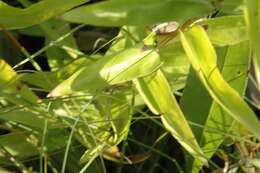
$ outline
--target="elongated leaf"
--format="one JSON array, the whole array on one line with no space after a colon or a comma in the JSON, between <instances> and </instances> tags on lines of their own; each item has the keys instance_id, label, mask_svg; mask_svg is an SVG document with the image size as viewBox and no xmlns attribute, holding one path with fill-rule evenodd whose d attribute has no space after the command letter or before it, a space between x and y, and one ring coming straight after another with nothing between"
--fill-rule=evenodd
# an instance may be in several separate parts
<instances>
[{"instance_id":1,"label":"elongated leaf","mask_svg":"<svg viewBox=\"0 0 260 173\"><path fill-rule=\"evenodd\" d=\"M45 119L43 114L38 113L38 114L25 110L14 110L8 111L4 110L0 110L0 119L8 121L11 121L23 124L27 126L35 128L40 129L42 130L44 127ZM54 120L50 121L48 121L48 128L59 128L64 127L64 124L58 122Z\"/></svg>"},{"instance_id":2,"label":"elongated leaf","mask_svg":"<svg viewBox=\"0 0 260 173\"><path fill-rule=\"evenodd\" d=\"M26 141L26 135L17 133L8 133L10 134L2 135L0 137L1 146L5 147L5 149L11 153L14 157L21 159L23 159L27 157L35 155L38 153L36 148L30 143ZM4 156L2 156L2 158L0 157L1 160ZM18 144L20 145L17 145Z\"/></svg>"},{"instance_id":3,"label":"elongated leaf","mask_svg":"<svg viewBox=\"0 0 260 173\"><path fill-rule=\"evenodd\" d=\"M181 22L192 17L196 17L205 15L213 11L213 7L211 6L209 2L204 1L182 0L159 0L121 0L119 1L107 1L87 6L84 6L73 10L65 14L63 17L65 19L72 22L85 23L94 25L107 26L139 25L148 25L170 21L174 20L175 21Z\"/></svg>"},{"instance_id":4,"label":"elongated leaf","mask_svg":"<svg viewBox=\"0 0 260 173\"><path fill-rule=\"evenodd\" d=\"M233 89L234 89L242 96L244 96L247 85L247 76L248 68L250 64L250 51L248 41L229 47L225 60L224 66L222 72L224 78ZM211 107L209 115L207 120L206 125L200 140L200 144L205 152L207 157L211 157L221 143L224 139L223 135L216 133L212 133L209 129L215 129L215 130L229 133L235 122L234 120L227 111L223 111L219 105L215 102Z\"/></svg>"},{"instance_id":5,"label":"elongated leaf","mask_svg":"<svg viewBox=\"0 0 260 173\"><path fill-rule=\"evenodd\" d=\"M201 83L195 71L191 68L190 71L184 91L180 101L180 105L182 109L184 114L188 121L192 122L197 124L204 125L209 113L212 102L212 100L207 92L205 88ZM218 65L220 69L222 69L224 62L227 50L227 48L223 47L219 48L221 49L217 49L218 57ZM197 140L200 141L201 136L203 129L199 127L192 125L192 130ZM201 100L199 102L195 101L197 100ZM200 115L201 116L196 116L196 115Z\"/></svg>"},{"instance_id":6,"label":"elongated leaf","mask_svg":"<svg viewBox=\"0 0 260 173\"><path fill-rule=\"evenodd\" d=\"M201 150L182 112L175 98L172 93L169 85L167 81L162 72L159 69L158 71L148 76L136 79L134 81L137 89L152 112L156 114L161 114L161 118L163 123L167 130L171 132L172 134L185 149L204 164L208 161L205 159Z\"/></svg>"},{"instance_id":7,"label":"elongated leaf","mask_svg":"<svg viewBox=\"0 0 260 173\"><path fill-rule=\"evenodd\" d=\"M207 92L205 88L198 83L199 81L198 79L197 82L188 84L190 90L185 91L181 101L183 108L185 114L187 119L202 126L200 127L192 126L192 130L193 130L205 155L209 159L216 152L219 146L225 138L220 132L229 133L234 124L235 120L216 103L212 103L208 101L207 97L203 97ZM246 87L247 81L247 73L249 62L249 46L248 41L236 45L230 46L225 55L218 54L218 59L225 59L223 67L222 74L225 79L230 85L233 88L241 95L243 95ZM187 172L199 172L202 166L198 161L196 161L192 158L188 158L189 162L187 168L190 170ZM199 87L202 91L199 93L194 91L193 89ZM196 100L200 99L199 105L196 105L195 101L191 102L192 99ZM201 113L204 109L205 113ZM201 116L195 116L199 114Z\"/></svg>"},{"instance_id":8,"label":"elongated leaf","mask_svg":"<svg viewBox=\"0 0 260 173\"><path fill-rule=\"evenodd\" d=\"M4 96L5 98L14 103L24 105L30 106L32 104L39 103L40 101L40 99L24 84L20 81L19 77L16 73L4 60L0 59L0 95Z\"/></svg>"},{"instance_id":9,"label":"elongated leaf","mask_svg":"<svg viewBox=\"0 0 260 173\"><path fill-rule=\"evenodd\" d=\"M250 108L243 100L235 90L229 86L227 82L224 80L217 67L217 59L216 54L212 45L211 44L207 35L203 28L199 26L194 26L185 33L181 33L181 40L184 48L187 54L192 65L203 84L213 99L226 111L235 119L241 123L259 138L260 138L260 123L254 113Z\"/></svg>"},{"instance_id":10,"label":"elongated leaf","mask_svg":"<svg viewBox=\"0 0 260 173\"><path fill-rule=\"evenodd\" d=\"M78 58L72 62L63 67L58 70L51 72L44 72L28 73L24 73L20 74L21 80L30 84L41 88L46 90L50 90L52 89L60 83L67 79L68 78L74 73L78 70L96 61L101 56L92 56L91 58L87 57Z\"/></svg>"},{"instance_id":11,"label":"elongated leaf","mask_svg":"<svg viewBox=\"0 0 260 173\"><path fill-rule=\"evenodd\" d=\"M36 146L29 142L27 137L31 134L27 133L17 133L13 132L5 135L0 135L0 144L8 151L16 158L21 159L25 159L32 156L39 154L39 150L36 147ZM68 134L66 130L58 130L60 131L54 130L49 130L45 140L46 148L47 148L49 152L53 152L56 150L63 148L66 144L67 143L63 142L68 140ZM2 159L1 155L0 154L0 163Z\"/></svg>"},{"instance_id":12,"label":"elongated leaf","mask_svg":"<svg viewBox=\"0 0 260 173\"><path fill-rule=\"evenodd\" d=\"M69 94L74 91L83 91L94 92L105 88L106 86L127 81L131 80L135 78L149 74L156 70L161 64L161 62L158 54L154 48L146 48L144 44L140 43L135 46L128 49L122 51L114 55L111 55L107 57L104 57L92 65L80 70L74 74L67 80L62 83L53 90L50 94L50 96L57 96L67 94Z\"/></svg>"},{"instance_id":13,"label":"elongated leaf","mask_svg":"<svg viewBox=\"0 0 260 173\"><path fill-rule=\"evenodd\" d=\"M259 15L260 8L260 4L259 0L245 0L246 7L244 9L245 17L252 46L254 54L254 59L253 57L254 62L254 66L256 75L256 78L259 86L260 83L260 51L259 47L260 43L260 13Z\"/></svg>"},{"instance_id":14,"label":"elongated leaf","mask_svg":"<svg viewBox=\"0 0 260 173\"><path fill-rule=\"evenodd\" d=\"M0 23L6 27L8 29L14 29L23 28L37 24L38 24L49 19L50 18L68 10L69 9L84 3L88 1L86 0L62 0L64 1L56 0L45 0L37 3L27 8L23 9L13 7L1 1L0 4Z\"/></svg>"},{"instance_id":15,"label":"elongated leaf","mask_svg":"<svg viewBox=\"0 0 260 173\"><path fill-rule=\"evenodd\" d=\"M206 29L208 36L213 44L220 46L233 45L245 41L249 39L246 29L244 18L241 14L237 16L226 16L208 19L204 21L198 23L198 24L203 25Z\"/></svg>"},{"instance_id":16,"label":"elongated leaf","mask_svg":"<svg viewBox=\"0 0 260 173\"><path fill-rule=\"evenodd\" d=\"M194 70L191 67L190 71L184 91L180 101L180 105L186 118L189 122L191 122L194 124L190 124L193 132L201 147L202 147L201 142L201 136L203 131L203 127L206 123L210 108L212 104L212 100L205 88L201 83ZM221 68L223 65L227 49L224 47L222 47L217 49L218 57L222 57L218 59L218 66ZM187 172L191 172L191 169L194 168L193 163L195 159L189 155L185 153L186 159L186 168ZM206 152L204 150L205 156L208 156ZM206 158L210 159L210 156ZM199 165L202 165L199 161ZM199 170L201 168L197 166ZM196 125L200 125L201 126L196 126Z\"/></svg>"}]
</instances>

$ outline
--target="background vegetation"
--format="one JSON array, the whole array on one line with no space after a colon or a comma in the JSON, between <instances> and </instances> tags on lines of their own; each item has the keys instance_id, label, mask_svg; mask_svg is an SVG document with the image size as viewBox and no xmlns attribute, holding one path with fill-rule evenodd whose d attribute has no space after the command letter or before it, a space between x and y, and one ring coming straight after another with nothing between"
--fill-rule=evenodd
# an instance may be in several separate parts
<instances>
[{"instance_id":1,"label":"background vegetation","mask_svg":"<svg viewBox=\"0 0 260 173\"><path fill-rule=\"evenodd\" d=\"M56 173L93 172L151 172L223 172L227 173L242 172L255 173L260 171L260 128L259 115L260 101L259 97L260 69L260 0L105 0L7 0L0 3L0 172L37 172L41 173L50 172Z\"/></svg>"}]
</instances>

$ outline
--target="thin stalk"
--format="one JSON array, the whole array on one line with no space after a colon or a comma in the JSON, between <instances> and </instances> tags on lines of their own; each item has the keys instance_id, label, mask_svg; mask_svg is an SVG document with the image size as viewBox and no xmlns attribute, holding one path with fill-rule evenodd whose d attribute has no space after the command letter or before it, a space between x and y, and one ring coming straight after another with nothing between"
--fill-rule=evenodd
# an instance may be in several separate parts
<instances>
[{"instance_id":1,"label":"thin stalk","mask_svg":"<svg viewBox=\"0 0 260 173\"><path fill-rule=\"evenodd\" d=\"M79 117L74 123L72 127L68 141L66 147L63 161L61 173L65 173L66 165L69 152L69 151L71 144L72 138L75 130L78 123L78 121Z\"/></svg>"},{"instance_id":2,"label":"thin stalk","mask_svg":"<svg viewBox=\"0 0 260 173\"><path fill-rule=\"evenodd\" d=\"M37 71L42 71L41 67L39 66L37 62L32 59L31 60L31 56L30 54L20 43L15 37L12 33L13 32L8 31L4 26L0 25L0 26L7 35L9 38L20 51L27 57L28 61L32 62L31 63Z\"/></svg>"},{"instance_id":3,"label":"thin stalk","mask_svg":"<svg viewBox=\"0 0 260 173\"><path fill-rule=\"evenodd\" d=\"M12 155L12 154L8 152L10 151L8 151L2 146L0 146L0 153L1 153L9 159L16 167L20 169L22 173L29 173L29 171L25 166L23 163L18 160L13 156Z\"/></svg>"},{"instance_id":4,"label":"thin stalk","mask_svg":"<svg viewBox=\"0 0 260 173\"><path fill-rule=\"evenodd\" d=\"M91 164L96 158L98 155L99 154L95 154L87 163L79 172L80 173L84 173Z\"/></svg>"},{"instance_id":5,"label":"thin stalk","mask_svg":"<svg viewBox=\"0 0 260 173\"><path fill-rule=\"evenodd\" d=\"M174 163L177 168L178 172L183 173L184 173L183 169L181 167L175 159L164 153L159 150L156 149L151 147L151 146L144 144L136 140L129 137L128 140L132 142L145 148L149 149L149 150L154 152L169 160Z\"/></svg>"},{"instance_id":6,"label":"thin stalk","mask_svg":"<svg viewBox=\"0 0 260 173\"><path fill-rule=\"evenodd\" d=\"M82 24L74 28L69 32L61 37L60 37L56 40L52 41L47 45L29 57L31 58L29 60L28 58L22 61L14 66L13 69L17 68L22 65L26 63L31 60L32 60L36 57L37 57L51 47L57 44L69 36L76 31L80 29L86 25L87 24Z\"/></svg>"}]
</instances>

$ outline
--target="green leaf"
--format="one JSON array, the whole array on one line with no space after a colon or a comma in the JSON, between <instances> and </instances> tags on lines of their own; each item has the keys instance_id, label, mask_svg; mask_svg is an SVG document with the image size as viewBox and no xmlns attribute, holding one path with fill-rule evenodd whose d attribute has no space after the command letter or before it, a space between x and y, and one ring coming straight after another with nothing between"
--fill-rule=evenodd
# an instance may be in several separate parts
<instances>
[{"instance_id":1,"label":"green leaf","mask_svg":"<svg viewBox=\"0 0 260 173\"><path fill-rule=\"evenodd\" d=\"M83 67L86 66L100 58L100 56L94 56L90 57L86 57L78 58L65 66L64 67L52 72L44 72L28 73L24 73L20 74L21 81L26 82L30 84L41 88L49 91L62 82L68 78L74 73Z\"/></svg>"},{"instance_id":2,"label":"green leaf","mask_svg":"<svg viewBox=\"0 0 260 173\"><path fill-rule=\"evenodd\" d=\"M130 111L129 101L126 96L126 93L121 91L114 91L113 95L103 95L98 97L95 101L95 106L101 115L102 119L96 122L101 122L99 123L94 123L101 128L96 130L91 130L87 129L84 131L89 131L94 134L95 137L98 137L98 140L93 139L93 137L88 134L85 134L88 136L85 141L89 144L87 151L83 155L80 160L82 162L86 162L91 158L98 152L101 154L112 146L116 146L124 139L125 139L128 134L129 129L131 122L132 115L133 111ZM101 129L112 129L105 131Z\"/></svg>"},{"instance_id":3,"label":"green leaf","mask_svg":"<svg viewBox=\"0 0 260 173\"><path fill-rule=\"evenodd\" d=\"M100 60L95 63L80 70L75 73L68 79L59 85L53 90L51 92L49 96L58 96L71 93L74 91L82 91L95 92L105 88L109 85L120 83L131 80L135 78L149 74L156 70L161 64L160 58L154 47L152 48L147 47L142 43L137 44L137 45L110 56L101 58Z\"/></svg>"},{"instance_id":4,"label":"green leaf","mask_svg":"<svg viewBox=\"0 0 260 173\"><path fill-rule=\"evenodd\" d=\"M35 155L38 153L36 148L30 143L26 141L26 135L22 133L8 133L10 134L2 135L0 136L0 140L1 146L2 146L14 156L15 158L24 159L31 156ZM2 159L1 157L0 155L0 159ZM2 157L4 157L3 155ZM17 145L18 144L20 145Z\"/></svg>"},{"instance_id":5,"label":"green leaf","mask_svg":"<svg viewBox=\"0 0 260 173\"><path fill-rule=\"evenodd\" d=\"M184 0L159 0L121 0L119 1L107 1L77 8L66 13L63 17L64 19L72 22L85 23L93 25L106 26L112 26L135 25L148 25L170 21L175 21L182 22L192 17L196 17L201 16L208 14L213 11L213 8L209 2L202 1Z\"/></svg>"},{"instance_id":6,"label":"green leaf","mask_svg":"<svg viewBox=\"0 0 260 173\"><path fill-rule=\"evenodd\" d=\"M4 60L0 59L0 95L4 96L7 100L16 104L26 105L27 106L31 106L31 104L35 104L40 102L40 99L23 83L21 81L19 77L16 73Z\"/></svg>"},{"instance_id":7,"label":"green leaf","mask_svg":"<svg viewBox=\"0 0 260 173\"><path fill-rule=\"evenodd\" d=\"M41 37L44 36L44 33L43 33L38 25L35 25L30 27L19 29L18 32L25 35L37 37Z\"/></svg>"},{"instance_id":8,"label":"green leaf","mask_svg":"<svg viewBox=\"0 0 260 173\"><path fill-rule=\"evenodd\" d=\"M8 29L15 29L28 27L33 25L38 24L64 12L72 8L81 4L85 3L87 0L62 0L64 1L56 0L44 0L30 6L30 7L23 9L13 7L1 1L0 4L0 23Z\"/></svg>"},{"instance_id":9,"label":"green leaf","mask_svg":"<svg viewBox=\"0 0 260 173\"><path fill-rule=\"evenodd\" d=\"M211 104L212 104L212 100L199 80L196 75L196 72L192 69L191 68L188 79L187 84L185 87L182 98L181 97L180 105L187 120L191 122L203 125L205 122L207 118ZM201 127L199 127L192 125L192 130L197 140L200 141L200 137L203 130ZM198 115L200 116L195 116Z\"/></svg>"},{"instance_id":10,"label":"green leaf","mask_svg":"<svg viewBox=\"0 0 260 173\"><path fill-rule=\"evenodd\" d=\"M188 56L191 63L201 81L213 99L217 103L226 111L236 120L246 127L246 128L257 136L257 138L260 138L260 128L259 130L260 123L255 114L236 91L228 85L228 84L223 78L217 66L217 59L216 54L213 47L210 42L208 37L205 31L202 27L198 26L194 26L184 33L180 32L181 34L181 40L185 51Z\"/></svg>"},{"instance_id":11,"label":"green leaf","mask_svg":"<svg viewBox=\"0 0 260 173\"><path fill-rule=\"evenodd\" d=\"M226 0L222 1L215 1L215 3L218 9L222 12L230 14L241 14L241 12L243 9L243 0Z\"/></svg>"},{"instance_id":12,"label":"green leaf","mask_svg":"<svg viewBox=\"0 0 260 173\"><path fill-rule=\"evenodd\" d=\"M121 89L121 91L114 91L113 95L109 96L107 95L99 96L96 104L95 104L98 109L99 110L101 115L103 115L107 116L106 119L108 119L110 125L111 125L115 135L111 141L109 141L115 145L119 144L128 134L129 129L131 121L132 115L131 115L133 111L130 110L130 105L129 101L126 96L128 94Z\"/></svg>"},{"instance_id":13,"label":"green leaf","mask_svg":"<svg viewBox=\"0 0 260 173\"><path fill-rule=\"evenodd\" d=\"M13 132L5 135L0 135L0 143L6 150L10 152L11 155L18 159L25 159L36 155L39 154L38 145L37 148L33 142L38 143L36 142L40 142L41 136L32 140L37 140L30 142L28 141L30 133L17 132L19 133ZM62 130L48 130L45 141L45 146L48 150L48 152L53 152L59 149L62 149L66 144L67 143L63 142L68 140L68 134L66 130ZM2 160L2 158L1 153L0 155L0 164Z\"/></svg>"},{"instance_id":14,"label":"green leaf","mask_svg":"<svg viewBox=\"0 0 260 173\"><path fill-rule=\"evenodd\" d=\"M247 40L249 39L246 29L245 20L244 22L244 17L240 15L236 16L226 16L208 19L197 23L205 27L207 32L208 36L212 43L218 46L234 45Z\"/></svg>"},{"instance_id":15,"label":"green leaf","mask_svg":"<svg viewBox=\"0 0 260 173\"><path fill-rule=\"evenodd\" d=\"M23 124L27 126L43 130L46 117L43 117L46 115L39 113L34 113L30 111L24 110L1 110L0 115L0 119L8 121L11 121ZM64 127L64 124L58 122L53 119L50 121L48 121L48 128L59 128Z\"/></svg>"},{"instance_id":16,"label":"green leaf","mask_svg":"<svg viewBox=\"0 0 260 173\"><path fill-rule=\"evenodd\" d=\"M161 58L163 62L163 65L161 69L164 73L171 87L172 91L180 90L181 89L185 86L188 74L189 74L190 64L188 59L185 53L179 40L174 40L169 43L165 46L158 50Z\"/></svg>"},{"instance_id":17,"label":"green leaf","mask_svg":"<svg viewBox=\"0 0 260 173\"><path fill-rule=\"evenodd\" d=\"M259 90L260 78L260 52L259 48L260 42L260 16L259 12L260 8L260 4L258 0L244 0L245 2L244 14L250 37L251 45L253 49L254 56L253 57L254 67L256 75L256 79L258 84L258 88Z\"/></svg>"},{"instance_id":18,"label":"green leaf","mask_svg":"<svg viewBox=\"0 0 260 173\"><path fill-rule=\"evenodd\" d=\"M140 78L134 80L135 85L140 94L141 95L151 111L156 114L161 114L161 118L163 123L165 127L178 141L185 149L204 164L207 164L207 160L205 159L203 154L183 114L175 98L172 93L169 85L165 77L159 69L158 71L148 76Z\"/></svg>"},{"instance_id":19,"label":"green leaf","mask_svg":"<svg viewBox=\"0 0 260 173\"><path fill-rule=\"evenodd\" d=\"M202 90L201 84L196 84L194 83L190 88L188 96L185 90L181 101L184 102L186 107L185 106L184 112L187 118L187 119L200 125L200 127L192 126L194 132L204 153L207 158L210 159L216 151L225 138L220 132L225 133L230 133L231 127L234 133L234 119L216 103L209 102L207 98L210 97L202 97L207 93L205 89L199 94L195 94L193 89L199 86ZM247 80L247 72L249 64L249 46L248 41L233 46L230 46L228 49L226 54L224 58L220 57L222 55L218 55L218 59L225 59L223 67L222 74L224 78L230 85L233 88L241 95L245 95L244 94L246 88ZM198 161L190 160L191 162L188 167L190 169L192 166L192 172L198 172L202 166ZM200 99L199 105L197 105L193 102L190 102L191 99L197 100ZM206 113L200 113L203 109ZM194 109L191 109L192 105L194 105ZM201 116L195 116L199 114ZM204 117L203 121L201 119ZM197 95L197 97L194 96Z\"/></svg>"},{"instance_id":20,"label":"green leaf","mask_svg":"<svg viewBox=\"0 0 260 173\"><path fill-rule=\"evenodd\" d=\"M65 38L65 39L46 50L46 54L48 59L48 63L52 71L56 70L63 67L69 62L73 60L74 58L78 58L76 54L70 51L66 51L61 48L65 47L76 50L78 49L76 42L73 36L74 35L70 35ZM51 42L56 40L62 37L68 33L70 32L70 27L68 23L64 21L56 20L52 19L45 22L41 24L40 25L41 30L45 33L46 37L45 41L45 45L47 45L51 44Z\"/></svg>"},{"instance_id":21,"label":"green leaf","mask_svg":"<svg viewBox=\"0 0 260 173\"><path fill-rule=\"evenodd\" d=\"M207 91L200 81L195 71L191 68L190 71L184 91L180 101L180 105L182 109L184 114L188 121L192 122L197 124L204 125L207 119L211 105L212 105L212 100L207 92ZM227 50L227 48L226 47L222 47L216 50L218 50L218 65L221 69L223 66ZM198 126L192 125L192 130L197 140L200 141L203 128ZM198 103L197 100L201 100ZM196 116L196 115L200 115L201 116Z\"/></svg>"},{"instance_id":22,"label":"green leaf","mask_svg":"<svg viewBox=\"0 0 260 173\"><path fill-rule=\"evenodd\" d=\"M141 42L142 40L148 36L149 31L147 27L143 26L122 26L117 36L117 38L111 45L107 51L105 55L111 55L116 53L125 49L133 46L137 43Z\"/></svg>"},{"instance_id":23,"label":"green leaf","mask_svg":"<svg viewBox=\"0 0 260 173\"><path fill-rule=\"evenodd\" d=\"M249 162L256 167L260 168L260 159L250 159Z\"/></svg>"}]
</instances>

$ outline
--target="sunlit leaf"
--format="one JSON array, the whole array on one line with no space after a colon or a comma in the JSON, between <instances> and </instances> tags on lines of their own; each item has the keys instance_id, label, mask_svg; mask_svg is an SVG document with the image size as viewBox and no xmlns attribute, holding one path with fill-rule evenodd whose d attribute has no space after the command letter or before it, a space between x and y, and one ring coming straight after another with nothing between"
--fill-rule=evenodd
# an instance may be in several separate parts
<instances>
[{"instance_id":1,"label":"sunlit leaf","mask_svg":"<svg viewBox=\"0 0 260 173\"><path fill-rule=\"evenodd\" d=\"M178 141L187 151L204 164L207 164L207 160L205 159L201 150L182 112L175 98L172 93L169 85L167 81L162 72L159 70L152 74L145 77L139 78L134 80L137 89L141 95L151 111L156 114L161 114L161 118L163 123L165 127Z\"/></svg>"},{"instance_id":2,"label":"sunlit leaf","mask_svg":"<svg viewBox=\"0 0 260 173\"><path fill-rule=\"evenodd\" d=\"M119 1L107 1L91 5L85 6L72 10L64 15L63 18L67 20L72 22L85 23L93 25L106 26L112 26L135 25L148 25L170 21L174 20L175 21L182 22L188 19L188 18L202 16L208 14L214 10L210 3L205 1L181 0L170 1L168 0L130 0L132 1L124 0Z\"/></svg>"},{"instance_id":3,"label":"sunlit leaf","mask_svg":"<svg viewBox=\"0 0 260 173\"><path fill-rule=\"evenodd\" d=\"M161 69L164 73L170 85L172 90L174 91L182 89L185 86L187 78L189 72L190 64L188 59L185 53L179 40L173 40L164 47L160 49L159 48L159 53L163 62L163 65Z\"/></svg>"},{"instance_id":4,"label":"sunlit leaf","mask_svg":"<svg viewBox=\"0 0 260 173\"><path fill-rule=\"evenodd\" d=\"M46 118L44 114L36 113L31 112L26 110L0 110L0 119L2 120L11 121L23 124L24 125L35 128L39 130L40 128L40 130L44 129L45 120ZM58 122L54 120L48 120L48 128L59 128L64 127L64 124L60 122Z\"/></svg>"},{"instance_id":5,"label":"sunlit leaf","mask_svg":"<svg viewBox=\"0 0 260 173\"><path fill-rule=\"evenodd\" d=\"M0 59L0 95L4 96L6 99L14 103L24 105L30 106L32 104L38 103L41 101L40 100L25 84L20 81L19 77L13 69L2 59Z\"/></svg>"},{"instance_id":6,"label":"sunlit leaf","mask_svg":"<svg viewBox=\"0 0 260 173\"><path fill-rule=\"evenodd\" d=\"M206 30L209 38L213 44L220 46L232 45L245 41L249 39L248 35L246 31L246 27L244 19L244 17L240 15L236 15L238 16L226 16L208 19L201 22L198 22L198 24L202 25Z\"/></svg>"},{"instance_id":7,"label":"sunlit leaf","mask_svg":"<svg viewBox=\"0 0 260 173\"><path fill-rule=\"evenodd\" d=\"M142 43L137 44L137 45L110 56L102 58L91 66L86 66L85 68L78 71L69 78L55 88L50 94L50 96L57 96L67 94L69 94L74 91L87 91L94 92L103 89L109 85L111 85L131 80L138 77L146 75L156 70L161 64L161 62L158 54L154 48L147 47Z\"/></svg>"},{"instance_id":8,"label":"sunlit leaf","mask_svg":"<svg viewBox=\"0 0 260 173\"><path fill-rule=\"evenodd\" d=\"M194 92L193 89L199 87L197 86L204 87L199 84L194 83L194 84L190 86L187 95L184 93L182 100L185 107L184 112L188 119L189 120L201 126L200 127L192 126L192 128L207 158L210 159L216 151L225 138L221 133L230 133L230 130L235 133L234 124L235 122L233 118L216 103L214 101L213 105L212 102L208 101L208 97L202 96L206 94L206 90L204 89L200 92ZM231 46L228 49L226 55L218 55L218 59L224 59L222 74L224 78L230 85L233 88L241 95L244 95L245 90L247 82L247 72L249 64L249 46L248 42L244 42L237 45ZM197 172L201 169L202 165L197 161L192 160L188 167L190 169L192 165L192 172ZM191 98L195 100L200 99L200 101L197 105L194 100L194 102L190 102ZM204 110L204 115L200 112ZM198 114L201 116L194 116ZM200 119L205 118L202 120Z\"/></svg>"},{"instance_id":9,"label":"sunlit leaf","mask_svg":"<svg viewBox=\"0 0 260 173\"><path fill-rule=\"evenodd\" d=\"M44 0L30 6L30 7L23 9L18 8L10 6L7 4L1 1L0 4L0 23L8 29L14 29L23 28L37 24L38 24L49 19L50 18L62 13L72 8L81 4L85 3L87 0L62 0L64 1L56 0ZM19 21L18 19L19 16Z\"/></svg>"},{"instance_id":10,"label":"sunlit leaf","mask_svg":"<svg viewBox=\"0 0 260 173\"><path fill-rule=\"evenodd\" d=\"M213 47L210 42L208 37L205 31L202 27L198 26L194 26L184 33L181 32L181 38L183 46L187 54L192 65L203 84L213 99L226 111L236 120L242 124L259 138L260 138L260 131L259 129L260 123L254 113L250 108L243 100L239 94L232 88L228 84L223 78L217 66L217 59L216 54Z\"/></svg>"},{"instance_id":11,"label":"sunlit leaf","mask_svg":"<svg viewBox=\"0 0 260 173\"><path fill-rule=\"evenodd\" d=\"M258 0L244 0L245 2L245 6L244 10L246 23L248 28L248 30L250 37L251 45L253 49L254 56L253 57L254 67L256 75L257 85L258 83L258 88L259 90L260 78L260 51L259 47L260 43L260 16L259 12L260 8L260 4Z\"/></svg>"}]
</instances>

